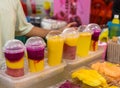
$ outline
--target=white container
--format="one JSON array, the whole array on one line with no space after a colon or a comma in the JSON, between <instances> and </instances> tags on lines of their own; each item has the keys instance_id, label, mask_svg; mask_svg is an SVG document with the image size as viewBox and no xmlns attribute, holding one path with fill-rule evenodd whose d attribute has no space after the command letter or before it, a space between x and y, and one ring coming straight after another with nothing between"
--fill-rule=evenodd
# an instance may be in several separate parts
<instances>
[{"instance_id":1,"label":"white container","mask_svg":"<svg viewBox=\"0 0 120 88\"><path fill-rule=\"evenodd\" d=\"M50 30L51 29L58 29L63 27L67 25L68 24L64 21L59 21L51 19L48 19L44 18L43 20L42 18L41 25L42 28Z\"/></svg>"},{"instance_id":2,"label":"white container","mask_svg":"<svg viewBox=\"0 0 120 88\"><path fill-rule=\"evenodd\" d=\"M104 50L100 49L102 50L98 50L94 52L91 51L91 53L90 51L88 56L83 58L78 57L77 56L75 60L65 60L67 64L67 66L65 70L69 72L69 71L73 71L72 70L77 68L81 66L89 64L91 62L96 61L102 58L102 53L103 55Z\"/></svg>"},{"instance_id":3,"label":"white container","mask_svg":"<svg viewBox=\"0 0 120 88\"><path fill-rule=\"evenodd\" d=\"M47 63L45 63L46 65L44 66L46 66L44 70L40 72L32 73L26 73L25 75L21 77L18 77L14 78L16 77L11 77L6 74L5 75L5 71L4 73L5 69L3 70L0 70L0 88L43 88L41 83L44 82L42 83L47 84L45 85L50 84L45 81L49 79L49 77L52 77L63 72L64 70L64 68L66 65L64 61L63 63L57 66L51 67L48 66ZM48 61L44 61L46 62Z\"/></svg>"}]
</instances>

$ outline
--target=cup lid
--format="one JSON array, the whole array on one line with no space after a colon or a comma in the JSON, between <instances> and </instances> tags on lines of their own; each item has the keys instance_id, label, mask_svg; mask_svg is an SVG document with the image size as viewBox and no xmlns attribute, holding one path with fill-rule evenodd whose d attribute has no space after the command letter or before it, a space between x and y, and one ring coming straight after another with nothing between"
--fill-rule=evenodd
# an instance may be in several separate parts
<instances>
[{"instance_id":1,"label":"cup lid","mask_svg":"<svg viewBox=\"0 0 120 88\"><path fill-rule=\"evenodd\" d=\"M71 27L72 28L67 28L61 33L66 37L78 37L79 33L76 29Z\"/></svg>"},{"instance_id":2,"label":"cup lid","mask_svg":"<svg viewBox=\"0 0 120 88\"><path fill-rule=\"evenodd\" d=\"M3 48L3 51L7 53L14 53L23 52L25 48L24 44L19 40L15 39L11 40L10 40L7 42L6 43Z\"/></svg>"},{"instance_id":3,"label":"cup lid","mask_svg":"<svg viewBox=\"0 0 120 88\"><path fill-rule=\"evenodd\" d=\"M43 46L43 49L46 45L45 41L40 37L36 36L32 37L31 37L26 41L25 45L28 49L28 47L34 48L34 47L38 48L36 47L41 47L42 48Z\"/></svg>"},{"instance_id":4,"label":"cup lid","mask_svg":"<svg viewBox=\"0 0 120 88\"><path fill-rule=\"evenodd\" d=\"M101 29L99 25L94 23L90 23L92 24L88 24L86 28L86 30L90 30L94 32L95 31L101 31Z\"/></svg>"},{"instance_id":5,"label":"cup lid","mask_svg":"<svg viewBox=\"0 0 120 88\"><path fill-rule=\"evenodd\" d=\"M47 34L46 39L50 38L54 36L64 38L64 37L60 31L56 30L52 31L51 31Z\"/></svg>"}]
</instances>

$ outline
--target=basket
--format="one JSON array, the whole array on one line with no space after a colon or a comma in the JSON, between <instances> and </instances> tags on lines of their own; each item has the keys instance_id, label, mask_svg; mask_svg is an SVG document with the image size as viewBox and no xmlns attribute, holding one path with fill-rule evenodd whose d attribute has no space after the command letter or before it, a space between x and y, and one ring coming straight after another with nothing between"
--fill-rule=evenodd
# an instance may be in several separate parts
<instances>
[{"instance_id":1,"label":"basket","mask_svg":"<svg viewBox=\"0 0 120 88\"><path fill-rule=\"evenodd\" d=\"M114 63L120 64L120 44L115 43L111 41L108 42L107 55L107 61Z\"/></svg>"}]
</instances>

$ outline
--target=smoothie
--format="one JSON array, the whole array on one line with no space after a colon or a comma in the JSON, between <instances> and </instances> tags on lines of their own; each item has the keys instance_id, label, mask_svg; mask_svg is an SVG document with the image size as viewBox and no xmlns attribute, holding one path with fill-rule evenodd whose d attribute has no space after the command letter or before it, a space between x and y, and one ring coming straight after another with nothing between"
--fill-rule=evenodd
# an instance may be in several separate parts
<instances>
[{"instance_id":1,"label":"smoothie","mask_svg":"<svg viewBox=\"0 0 120 88\"><path fill-rule=\"evenodd\" d=\"M6 59L6 64L7 66L6 73L11 76L16 77L23 76L24 74L24 50L23 46L24 46L21 41L17 40L10 40L12 41L8 41L5 46L5 48L4 55Z\"/></svg>"},{"instance_id":2,"label":"smoothie","mask_svg":"<svg viewBox=\"0 0 120 88\"><path fill-rule=\"evenodd\" d=\"M64 42L64 48L63 48L63 57L64 59L68 59L68 60L74 60L76 56L76 46L77 46L77 41L78 41L79 33L75 30L74 29L71 29L71 28L67 29L66 31L64 29L63 34L65 34L65 42ZM64 31L65 31L65 32Z\"/></svg>"},{"instance_id":3,"label":"smoothie","mask_svg":"<svg viewBox=\"0 0 120 88\"><path fill-rule=\"evenodd\" d=\"M98 29L94 29L96 30L93 30L92 39L91 43L90 48L91 51L95 51L98 50L98 39L101 32L102 31Z\"/></svg>"},{"instance_id":4,"label":"smoothie","mask_svg":"<svg viewBox=\"0 0 120 88\"><path fill-rule=\"evenodd\" d=\"M50 66L54 66L58 65L62 63L62 58L63 48L64 42L64 38L60 37L62 36L56 35L54 36L48 37L47 40L48 56L48 63Z\"/></svg>"},{"instance_id":5,"label":"smoothie","mask_svg":"<svg viewBox=\"0 0 120 88\"><path fill-rule=\"evenodd\" d=\"M29 47L30 48L27 48L28 57L29 65L30 72L36 72L40 71L44 69L44 48L42 48L40 47L35 49L34 47L34 49Z\"/></svg>"},{"instance_id":6,"label":"smoothie","mask_svg":"<svg viewBox=\"0 0 120 88\"><path fill-rule=\"evenodd\" d=\"M45 43L42 38L38 37L32 37L28 39L25 45L26 45L28 60L29 64L29 68L30 72L38 72L44 69L44 55Z\"/></svg>"},{"instance_id":7,"label":"smoothie","mask_svg":"<svg viewBox=\"0 0 120 88\"><path fill-rule=\"evenodd\" d=\"M88 56L90 47L91 37L92 34L88 32L81 32L79 36L77 47L77 56L82 57L84 57Z\"/></svg>"}]
</instances>

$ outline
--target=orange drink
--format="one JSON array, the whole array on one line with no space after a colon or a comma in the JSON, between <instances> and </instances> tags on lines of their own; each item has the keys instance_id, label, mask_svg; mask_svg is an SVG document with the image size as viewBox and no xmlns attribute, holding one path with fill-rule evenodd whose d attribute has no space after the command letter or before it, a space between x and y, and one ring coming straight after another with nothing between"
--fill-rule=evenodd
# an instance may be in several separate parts
<instances>
[{"instance_id":1,"label":"orange drink","mask_svg":"<svg viewBox=\"0 0 120 88\"><path fill-rule=\"evenodd\" d=\"M88 32L81 32L78 39L77 50L77 56L82 57L88 56L89 50L90 49L91 37L92 34Z\"/></svg>"},{"instance_id":2,"label":"orange drink","mask_svg":"<svg viewBox=\"0 0 120 88\"><path fill-rule=\"evenodd\" d=\"M50 36L49 35L50 33L48 34L47 38L47 42L48 54L48 64L51 66L55 66L61 64L62 60L63 46L64 42L64 38L58 34ZM51 32L52 33L53 33L55 32Z\"/></svg>"}]
</instances>

